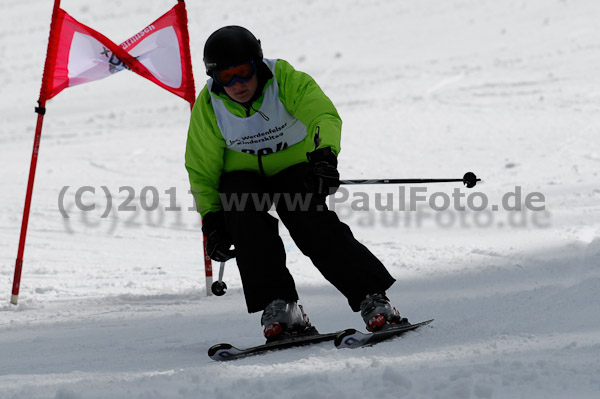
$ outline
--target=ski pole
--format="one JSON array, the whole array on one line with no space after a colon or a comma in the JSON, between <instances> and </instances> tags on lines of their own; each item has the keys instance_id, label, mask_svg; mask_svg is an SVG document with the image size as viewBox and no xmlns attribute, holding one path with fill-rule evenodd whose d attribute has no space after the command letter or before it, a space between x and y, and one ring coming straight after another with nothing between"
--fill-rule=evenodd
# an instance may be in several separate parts
<instances>
[{"instance_id":1,"label":"ski pole","mask_svg":"<svg viewBox=\"0 0 600 399\"><path fill-rule=\"evenodd\" d=\"M223 277L224 273L225 265L226 262L221 262L220 264L219 275L218 281L214 282L211 286L211 290L213 294L217 296L221 296L225 294L227 290L227 286L223 281Z\"/></svg>"},{"instance_id":2,"label":"ski pole","mask_svg":"<svg viewBox=\"0 0 600 399\"><path fill-rule=\"evenodd\" d=\"M475 174L471 172L467 172L461 179L364 179L344 180L340 180L341 184L351 185L366 184L409 184L432 183L455 182L461 182L466 185L467 188L471 188L475 186L477 182L482 180L479 178L477 178Z\"/></svg>"}]
</instances>

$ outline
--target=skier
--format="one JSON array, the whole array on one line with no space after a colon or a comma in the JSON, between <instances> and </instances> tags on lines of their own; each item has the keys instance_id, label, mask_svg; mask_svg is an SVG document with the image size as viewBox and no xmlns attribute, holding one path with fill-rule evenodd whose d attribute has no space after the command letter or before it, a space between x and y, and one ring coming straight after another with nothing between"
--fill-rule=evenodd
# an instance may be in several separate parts
<instances>
[{"instance_id":1,"label":"skier","mask_svg":"<svg viewBox=\"0 0 600 399\"><path fill-rule=\"evenodd\" d=\"M283 243L278 233L278 220L267 212L271 203L302 253L308 256L324 277L346 297L353 311L360 312L368 330L375 331L386 325L407 322L389 302L385 292L395 281L380 261L364 246L355 239L350 230L325 203L326 196L334 193L340 184L336 157L340 150L341 120L333 104L309 75L296 70L285 60L264 59L260 41L247 29L237 26L226 26L209 35L204 48L204 62L209 79L196 101L192 112L187 141L185 160L193 194L203 219L202 231L207 238L207 252L213 260L221 262L236 258L242 281L247 308L250 313L262 311L261 323L268 341L315 331L298 301L298 295L293 278L286 267L286 256Z\"/></svg>"}]
</instances>

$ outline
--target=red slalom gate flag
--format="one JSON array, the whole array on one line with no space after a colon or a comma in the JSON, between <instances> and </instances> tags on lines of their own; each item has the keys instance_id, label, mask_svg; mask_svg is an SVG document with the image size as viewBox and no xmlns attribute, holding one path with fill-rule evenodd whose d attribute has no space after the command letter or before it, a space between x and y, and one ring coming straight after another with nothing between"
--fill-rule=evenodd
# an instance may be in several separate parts
<instances>
[{"instance_id":1,"label":"red slalom gate flag","mask_svg":"<svg viewBox=\"0 0 600 399\"><path fill-rule=\"evenodd\" d=\"M189 37L187 29L187 16L184 1L180 2L158 19L119 45L114 43L97 31L77 21L63 10L59 8L55 14L51 25L50 39L41 90L40 99L44 101L52 98L66 88L107 77L124 69L130 70L138 74L193 104L195 100L195 91L189 46Z\"/></svg>"},{"instance_id":2,"label":"red slalom gate flag","mask_svg":"<svg viewBox=\"0 0 600 399\"><path fill-rule=\"evenodd\" d=\"M158 19L118 46L98 32L77 21L60 8L60 0L54 0L50 35L38 106L34 109L38 113L22 222L12 290L11 303L16 305L18 301L28 223L42 130L46 101L52 98L66 88L107 77L124 69L130 70L184 99L193 106L195 99L195 91L191 60L187 27L187 17L184 0L179 0L173 8ZM212 275L211 262L205 251L205 266L208 285ZM206 237L203 244L206 248Z\"/></svg>"}]
</instances>

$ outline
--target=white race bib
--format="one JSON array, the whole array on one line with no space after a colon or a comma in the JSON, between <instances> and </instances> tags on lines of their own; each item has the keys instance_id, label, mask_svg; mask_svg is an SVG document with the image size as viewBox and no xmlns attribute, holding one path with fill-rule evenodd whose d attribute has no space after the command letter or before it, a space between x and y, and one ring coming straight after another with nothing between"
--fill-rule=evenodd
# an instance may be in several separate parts
<instances>
[{"instance_id":1,"label":"white race bib","mask_svg":"<svg viewBox=\"0 0 600 399\"><path fill-rule=\"evenodd\" d=\"M227 148L239 152L264 155L276 152L298 143L307 136L306 126L287 111L278 96L279 88L276 78L274 78L272 84L266 89L260 110L248 117L239 117L231 113L226 107L223 100L213 95L211 91L213 80L209 79L207 84L211 95L213 108L216 115L219 128L227 144ZM276 60L263 59L265 63L274 74Z\"/></svg>"}]
</instances>

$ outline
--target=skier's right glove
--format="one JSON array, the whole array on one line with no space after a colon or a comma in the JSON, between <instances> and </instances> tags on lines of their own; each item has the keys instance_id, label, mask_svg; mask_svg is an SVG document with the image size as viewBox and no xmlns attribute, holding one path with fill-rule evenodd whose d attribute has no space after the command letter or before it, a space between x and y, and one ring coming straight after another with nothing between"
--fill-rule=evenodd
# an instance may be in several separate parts
<instances>
[{"instance_id":1,"label":"skier's right glove","mask_svg":"<svg viewBox=\"0 0 600 399\"><path fill-rule=\"evenodd\" d=\"M212 259L219 262L225 262L230 259L235 257L235 250L230 249L232 242L231 236L227 231L225 227L224 216L223 211L219 211L215 212L209 212L204 216L202 230L204 235L207 239L207 254Z\"/></svg>"}]
</instances>

